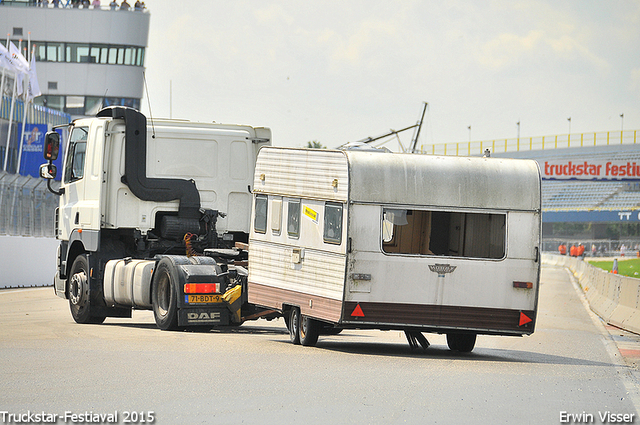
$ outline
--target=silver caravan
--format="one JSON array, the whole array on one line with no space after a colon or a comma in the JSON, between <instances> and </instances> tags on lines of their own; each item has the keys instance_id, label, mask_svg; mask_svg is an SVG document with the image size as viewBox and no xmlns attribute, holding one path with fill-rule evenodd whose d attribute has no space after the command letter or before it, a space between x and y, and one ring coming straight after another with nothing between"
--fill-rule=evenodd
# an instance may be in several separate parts
<instances>
[{"instance_id":1,"label":"silver caravan","mask_svg":"<svg viewBox=\"0 0 640 425\"><path fill-rule=\"evenodd\" d=\"M293 344L314 345L323 333L336 333L343 329L403 329L411 346L429 346L421 332L446 334L450 349L464 352L473 350L477 334L522 336L533 333L535 327L540 273L541 187L539 167L535 161L491 158L453 157L387 153L379 151L349 151L263 147L258 154L253 190L254 198L249 244L248 302L277 310L284 315Z\"/></svg>"}]
</instances>

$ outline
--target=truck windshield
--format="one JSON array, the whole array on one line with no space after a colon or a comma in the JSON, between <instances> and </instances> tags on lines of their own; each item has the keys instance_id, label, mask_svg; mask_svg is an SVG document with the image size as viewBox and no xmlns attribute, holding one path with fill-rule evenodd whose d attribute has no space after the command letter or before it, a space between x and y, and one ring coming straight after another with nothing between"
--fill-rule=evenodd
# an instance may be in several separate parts
<instances>
[{"instance_id":1,"label":"truck windshield","mask_svg":"<svg viewBox=\"0 0 640 425\"><path fill-rule=\"evenodd\" d=\"M506 225L506 214L435 211L404 209L385 209L383 211L382 236L382 248L384 253L399 254L430 255L498 259L505 257Z\"/></svg>"},{"instance_id":2,"label":"truck windshield","mask_svg":"<svg viewBox=\"0 0 640 425\"><path fill-rule=\"evenodd\" d=\"M85 156L88 128L89 127L75 127L71 133L67 150L67 154L65 163L64 182L67 183L82 179L84 172Z\"/></svg>"}]
</instances>

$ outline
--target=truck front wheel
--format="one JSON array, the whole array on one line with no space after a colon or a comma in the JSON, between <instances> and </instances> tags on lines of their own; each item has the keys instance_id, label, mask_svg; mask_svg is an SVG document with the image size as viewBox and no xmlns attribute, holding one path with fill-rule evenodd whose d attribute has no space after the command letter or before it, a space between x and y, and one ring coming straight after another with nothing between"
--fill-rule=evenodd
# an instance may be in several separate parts
<instances>
[{"instance_id":1,"label":"truck front wheel","mask_svg":"<svg viewBox=\"0 0 640 425\"><path fill-rule=\"evenodd\" d=\"M177 287L178 277L174 266L169 258L164 258L158 264L155 271L152 283L152 304L155 320L158 327L163 330L175 330L178 328L177 299Z\"/></svg>"},{"instance_id":2,"label":"truck front wheel","mask_svg":"<svg viewBox=\"0 0 640 425\"><path fill-rule=\"evenodd\" d=\"M84 324L98 324L104 322L105 316L92 316L91 312L89 284L89 264L86 255L79 255L73 262L69 279L69 286L68 290L70 309L73 318L77 323Z\"/></svg>"}]
</instances>

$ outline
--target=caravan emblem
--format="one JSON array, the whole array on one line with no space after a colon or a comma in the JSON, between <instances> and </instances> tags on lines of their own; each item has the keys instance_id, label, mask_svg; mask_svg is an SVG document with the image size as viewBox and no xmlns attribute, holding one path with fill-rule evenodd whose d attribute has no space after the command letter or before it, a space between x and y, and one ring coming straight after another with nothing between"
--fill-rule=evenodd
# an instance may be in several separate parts
<instances>
[{"instance_id":1,"label":"caravan emblem","mask_svg":"<svg viewBox=\"0 0 640 425\"><path fill-rule=\"evenodd\" d=\"M448 264L435 264L433 265L429 265L429 269L433 272L437 272L439 277L443 277L447 273L451 273L455 270L457 266L452 266Z\"/></svg>"}]
</instances>

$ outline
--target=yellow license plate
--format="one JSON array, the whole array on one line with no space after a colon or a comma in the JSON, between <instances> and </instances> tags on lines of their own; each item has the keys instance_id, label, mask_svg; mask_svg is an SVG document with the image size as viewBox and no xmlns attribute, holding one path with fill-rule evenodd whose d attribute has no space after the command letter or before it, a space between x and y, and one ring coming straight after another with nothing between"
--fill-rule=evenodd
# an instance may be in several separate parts
<instances>
[{"instance_id":1,"label":"yellow license plate","mask_svg":"<svg viewBox=\"0 0 640 425\"><path fill-rule=\"evenodd\" d=\"M216 303L219 303L223 301L221 295L187 295L185 301L190 304Z\"/></svg>"}]
</instances>

